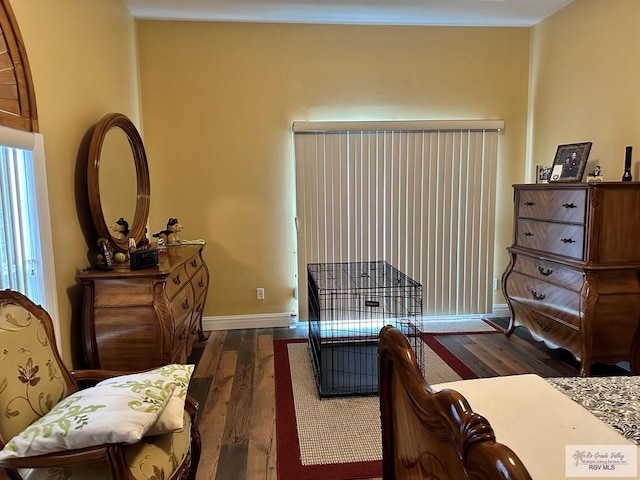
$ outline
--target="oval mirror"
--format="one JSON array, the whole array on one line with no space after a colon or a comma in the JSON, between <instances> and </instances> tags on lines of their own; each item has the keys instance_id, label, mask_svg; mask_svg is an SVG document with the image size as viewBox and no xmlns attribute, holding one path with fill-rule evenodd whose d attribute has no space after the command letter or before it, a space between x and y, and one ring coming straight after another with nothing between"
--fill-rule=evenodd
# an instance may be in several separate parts
<instances>
[{"instance_id":1,"label":"oval mirror","mask_svg":"<svg viewBox=\"0 0 640 480\"><path fill-rule=\"evenodd\" d=\"M150 194L149 171L143 142L134 124L124 114L113 113L105 116L97 124L92 135L89 150L87 175L89 200L91 213L98 236L107 239L116 251L127 251L129 238L133 238L137 244L144 236L149 212ZM120 230L116 230L115 224L123 225Z\"/></svg>"}]
</instances>

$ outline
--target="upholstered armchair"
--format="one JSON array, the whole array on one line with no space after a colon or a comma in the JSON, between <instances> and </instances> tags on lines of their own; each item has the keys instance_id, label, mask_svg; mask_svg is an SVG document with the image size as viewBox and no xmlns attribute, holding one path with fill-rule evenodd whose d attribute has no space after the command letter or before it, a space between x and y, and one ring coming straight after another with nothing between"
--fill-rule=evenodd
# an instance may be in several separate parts
<instances>
[{"instance_id":1,"label":"upholstered armchair","mask_svg":"<svg viewBox=\"0 0 640 480\"><path fill-rule=\"evenodd\" d=\"M200 441L197 425L197 403L186 394L193 365L170 365L147 372L115 376L115 372L95 370L68 371L56 348L51 318L48 313L20 293L5 290L0 292L0 449L0 465L12 480L21 479L27 469L31 469L28 479L70 480L84 479L97 480L149 480L194 479L200 455ZM91 386L80 390L79 384Z\"/></svg>"}]
</instances>

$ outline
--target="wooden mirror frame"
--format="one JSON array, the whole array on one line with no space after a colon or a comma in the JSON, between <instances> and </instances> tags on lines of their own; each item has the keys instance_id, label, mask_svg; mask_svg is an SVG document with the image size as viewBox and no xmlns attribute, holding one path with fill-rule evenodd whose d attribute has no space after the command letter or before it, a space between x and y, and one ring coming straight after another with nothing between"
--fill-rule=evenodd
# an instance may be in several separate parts
<instances>
[{"instance_id":1,"label":"wooden mirror frame","mask_svg":"<svg viewBox=\"0 0 640 480\"><path fill-rule=\"evenodd\" d=\"M98 237L107 239L115 250L123 252L128 251L128 238L133 238L137 244L145 236L150 204L150 183L148 165L143 143L139 133L135 126L128 117L120 113L111 113L104 116L97 124L92 134L89 149L87 174L88 194L91 213ZM100 195L99 176L102 147L107 134L111 128L119 128L123 130L128 139L132 152L137 178L137 192L136 207L133 222L129 224L130 233L126 238L118 239L113 237L104 217Z\"/></svg>"}]
</instances>

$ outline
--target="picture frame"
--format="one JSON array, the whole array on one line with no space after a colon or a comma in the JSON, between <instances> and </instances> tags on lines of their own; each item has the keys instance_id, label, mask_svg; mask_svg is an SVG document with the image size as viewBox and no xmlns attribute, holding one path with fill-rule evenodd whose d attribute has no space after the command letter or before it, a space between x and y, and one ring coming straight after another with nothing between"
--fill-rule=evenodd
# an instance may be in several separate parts
<instances>
[{"instance_id":1,"label":"picture frame","mask_svg":"<svg viewBox=\"0 0 640 480\"><path fill-rule=\"evenodd\" d=\"M549 182L580 182L582 179L591 148L593 142L577 143L558 145L550 175Z\"/></svg>"},{"instance_id":2,"label":"picture frame","mask_svg":"<svg viewBox=\"0 0 640 480\"><path fill-rule=\"evenodd\" d=\"M536 183L548 183L551 175L552 167L548 166L540 165L536 165Z\"/></svg>"}]
</instances>

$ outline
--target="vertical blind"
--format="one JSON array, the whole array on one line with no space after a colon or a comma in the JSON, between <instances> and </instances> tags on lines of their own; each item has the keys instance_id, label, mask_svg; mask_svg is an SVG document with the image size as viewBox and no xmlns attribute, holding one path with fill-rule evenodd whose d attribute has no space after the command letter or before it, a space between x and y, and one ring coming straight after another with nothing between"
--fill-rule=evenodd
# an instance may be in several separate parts
<instances>
[{"instance_id":1,"label":"vertical blind","mask_svg":"<svg viewBox=\"0 0 640 480\"><path fill-rule=\"evenodd\" d=\"M306 320L306 264L385 260L423 285L423 311L425 315L470 315L490 312L492 307L492 291L496 169L499 133L503 127L503 121L462 121L458 122L296 122L293 126L295 147L297 200L299 305L300 318Z\"/></svg>"},{"instance_id":2,"label":"vertical blind","mask_svg":"<svg viewBox=\"0 0 640 480\"><path fill-rule=\"evenodd\" d=\"M36 202L36 195L32 151L0 146L0 176L2 188L0 195L0 288L7 288L22 292L38 304L46 304L41 285L42 280L41 271L42 260L40 252L40 235Z\"/></svg>"}]
</instances>

